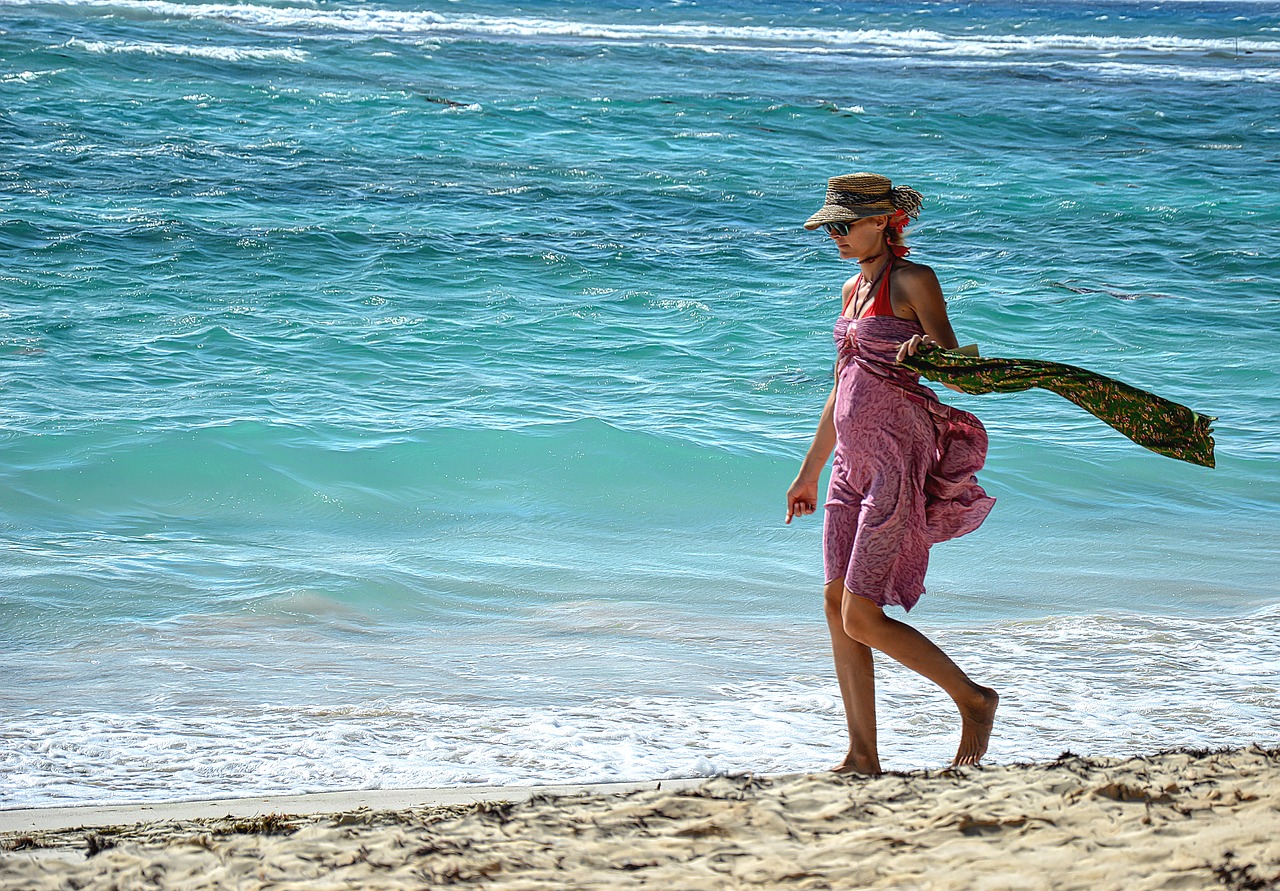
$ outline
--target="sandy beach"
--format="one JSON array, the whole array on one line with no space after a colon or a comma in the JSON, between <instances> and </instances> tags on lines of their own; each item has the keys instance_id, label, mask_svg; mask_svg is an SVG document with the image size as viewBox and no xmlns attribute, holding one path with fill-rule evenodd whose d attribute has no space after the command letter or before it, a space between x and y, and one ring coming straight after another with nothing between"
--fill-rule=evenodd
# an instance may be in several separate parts
<instances>
[{"instance_id":1,"label":"sandy beach","mask_svg":"<svg viewBox=\"0 0 1280 891\"><path fill-rule=\"evenodd\" d=\"M14 829L25 817L11 811L0 839L0 888L28 891L65 888L254 889L402 889L448 886L529 889L654 887L668 889L795 888L1064 889L1272 888L1280 884L1280 750L1255 747L1235 751L1166 753L1124 760L1065 756L1049 763L892 774L872 779L821 774L768 777L738 776L644 786L623 791L596 788L524 789L468 802L415 794L422 806L394 808L416 793L367 793L372 805L333 813L269 813L101 825L116 809L63 809L57 827ZM393 808L376 806L380 794ZM317 808L334 799L316 797Z\"/></svg>"}]
</instances>

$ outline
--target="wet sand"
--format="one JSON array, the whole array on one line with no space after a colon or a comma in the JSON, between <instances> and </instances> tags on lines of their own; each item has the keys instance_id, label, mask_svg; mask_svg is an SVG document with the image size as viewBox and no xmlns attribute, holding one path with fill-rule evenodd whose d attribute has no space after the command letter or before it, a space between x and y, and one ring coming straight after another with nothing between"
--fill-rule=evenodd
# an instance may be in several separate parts
<instances>
[{"instance_id":1,"label":"wet sand","mask_svg":"<svg viewBox=\"0 0 1280 891\"><path fill-rule=\"evenodd\" d=\"M34 811L0 813L0 889L127 888L190 889L416 889L456 885L504 889L610 889L636 887L697 891L746 888L1081 889L1268 888L1280 885L1280 750L1256 747L1228 752L1174 752L1124 760L1065 756L1051 763L894 774L871 778L819 774L776 777L729 777L619 788L578 787L349 793L357 798L244 799L235 815L212 818L207 812L232 803L188 805L188 812L134 809L136 821L105 825L120 809L62 809L39 825Z\"/></svg>"}]
</instances>

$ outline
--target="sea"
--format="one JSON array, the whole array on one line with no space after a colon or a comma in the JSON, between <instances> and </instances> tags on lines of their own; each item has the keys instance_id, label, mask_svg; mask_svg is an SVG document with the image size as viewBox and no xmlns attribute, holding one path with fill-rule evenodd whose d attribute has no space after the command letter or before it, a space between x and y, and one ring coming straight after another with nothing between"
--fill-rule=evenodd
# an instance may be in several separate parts
<instances>
[{"instance_id":1,"label":"sea","mask_svg":"<svg viewBox=\"0 0 1280 891\"><path fill-rule=\"evenodd\" d=\"M942 398L983 418L991 447L980 481L999 503L979 531L934 548L925 597L908 618L1003 698L989 762L1280 743L1280 2L837 2L781 0L430 0L0 0L0 808L97 804L355 789L592 782L823 770L842 758L847 742L822 611L821 513L785 525L785 499L830 387L840 286L854 272L824 236L803 230L831 175L874 170L925 195L911 256L938 273L957 335L989 355L1050 359L1108 374L1216 417L1216 469L1156 456L1048 391ZM877 658L881 760L888 770L944 767L959 740L955 707L927 680Z\"/></svg>"}]
</instances>

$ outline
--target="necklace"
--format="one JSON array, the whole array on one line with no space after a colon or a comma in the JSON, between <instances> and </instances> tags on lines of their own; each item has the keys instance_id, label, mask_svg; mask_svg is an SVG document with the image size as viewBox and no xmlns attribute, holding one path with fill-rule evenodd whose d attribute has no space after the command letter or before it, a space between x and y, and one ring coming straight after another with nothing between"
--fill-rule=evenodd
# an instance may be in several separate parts
<instances>
[{"instance_id":1,"label":"necklace","mask_svg":"<svg viewBox=\"0 0 1280 891\"><path fill-rule=\"evenodd\" d=\"M867 290L855 304L854 312L850 319L860 319L866 310L874 300L875 293L885 272L890 265L887 260L873 278L861 272L859 285L864 282L868 283ZM860 260L860 265L864 262L874 261L883 256L885 252L881 252L865 260Z\"/></svg>"},{"instance_id":2,"label":"necklace","mask_svg":"<svg viewBox=\"0 0 1280 891\"><path fill-rule=\"evenodd\" d=\"M860 270L861 275L864 281L878 282L880 276L887 267L887 262L883 264L874 276L867 274L865 264L873 263L886 255L884 250L868 258L859 260Z\"/></svg>"}]
</instances>

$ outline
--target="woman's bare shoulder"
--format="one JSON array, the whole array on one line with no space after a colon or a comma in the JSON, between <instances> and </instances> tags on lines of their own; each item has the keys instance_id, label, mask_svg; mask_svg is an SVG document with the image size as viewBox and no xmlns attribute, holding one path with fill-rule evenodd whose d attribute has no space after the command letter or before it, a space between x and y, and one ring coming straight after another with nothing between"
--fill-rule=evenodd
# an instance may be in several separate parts
<instances>
[{"instance_id":1,"label":"woman's bare shoulder","mask_svg":"<svg viewBox=\"0 0 1280 891\"><path fill-rule=\"evenodd\" d=\"M928 265L906 261L899 261L893 271L894 286L908 295L922 294L941 295L941 287L937 276L932 268Z\"/></svg>"},{"instance_id":2,"label":"woman's bare shoulder","mask_svg":"<svg viewBox=\"0 0 1280 891\"><path fill-rule=\"evenodd\" d=\"M930 266L907 260L899 260L895 262L893 277L908 283L925 283L938 281L936 274Z\"/></svg>"}]
</instances>

